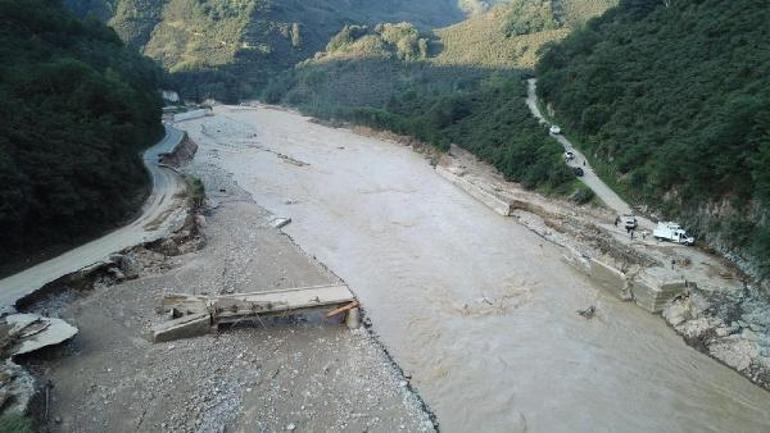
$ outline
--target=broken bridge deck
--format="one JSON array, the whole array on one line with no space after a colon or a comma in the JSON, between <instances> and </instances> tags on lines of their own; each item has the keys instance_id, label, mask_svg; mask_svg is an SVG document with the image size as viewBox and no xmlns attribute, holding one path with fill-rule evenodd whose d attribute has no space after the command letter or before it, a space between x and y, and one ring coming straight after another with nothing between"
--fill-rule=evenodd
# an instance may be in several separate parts
<instances>
[{"instance_id":1,"label":"broken bridge deck","mask_svg":"<svg viewBox=\"0 0 770 433\"><path fill-rule=\"evenodd\" d=\"M151 332L153 341L158 342L201 335L209 332L220 325L252 319L258 319L263 316L299 314L307 310L329 307L334 308L355 302L355 297L346 285L327 285L248 293L208 296L181 294L169 294L162 299L162 308L171 315L173 319L153 326Z\"/></svg>"}]
</instances>

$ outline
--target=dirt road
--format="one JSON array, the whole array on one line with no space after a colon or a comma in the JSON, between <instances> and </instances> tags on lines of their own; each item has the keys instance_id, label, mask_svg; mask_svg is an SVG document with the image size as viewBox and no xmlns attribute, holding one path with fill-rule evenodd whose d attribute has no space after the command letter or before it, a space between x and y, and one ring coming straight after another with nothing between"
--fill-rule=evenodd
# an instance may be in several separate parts
<instances>
[{"instance_id":1,"label":"dirt road","mask_svg":"<svg viewBox=\"0 0 770 433\"><path fill-rule=\"evenodd\" d=\"M552 134L552 137L555 139L564 147L565 151L572 151L575 155L575 159L568 164L572 167L580 167L584 170L584 174L580 179L583 183L593 190L597 197L609 207L615 211L618 215L631 214L632 210L631 206L627 203L605 183L600 179L583 154L573 146L573 145L563 134ZM538 99L536 93L536 79L528 79L528 89L527 104L532 114L542 122L546 122L545 118L538 107ZM655 225L648 219L637 217L640 227L651 230Z\"/></svg>"},{"instance_id":2,"label":"dirt road","mask_svg":"<svg viewBox=\"0 0 770 433\"><path fill-rule=\"evenodd\" d=\"M185 187L184 182L174 170L159 165L158 160L159 156L172 150L184 138L181 130L166 126L166 136L156 145L145 151L143 156L145 164L152 177L152 192L144 205L140 216L131 223L100 238L78 247L47 261L34 266L0 281L0 305L13 305L19 300L33 293L45 285L75 271L107 259L109 255L138 244L159 239L169 232L170 228L176 226L182 216L177 210L181 208L180 204Z\"/></svg>"}]
</instances>

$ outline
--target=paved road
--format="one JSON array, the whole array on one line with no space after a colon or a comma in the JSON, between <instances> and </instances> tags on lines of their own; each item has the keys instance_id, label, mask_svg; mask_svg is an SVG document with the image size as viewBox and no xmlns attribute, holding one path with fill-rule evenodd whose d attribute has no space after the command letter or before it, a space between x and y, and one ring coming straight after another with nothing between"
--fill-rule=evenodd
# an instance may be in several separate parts
<instances>
[{"instance_id":1,"label":"paved road","mask_svg":"<svg viewBox=\"0 0 770 433\"><path fill-rule=\"evenodd\" d=\"M564 136L560 134L556 135L550 135L559 142L564 147L565 151L572 151L575 155L575 159L568 164L573 167L582 167L584 171L584 175L580 179L583 183L593 190L596 195L611 209L620 215L633 213L632 208L605 183L601 180L583 154L575 148L569 140ZM526 102L532 114L542 122L547 122L541 112L537 104L536 85L536 79L528 79L528 96ZM644 218L637 217L641 227L651 230L654 226L653 222Z\"/></svg>"},{"instance_id":2,"label":"paved road","mask_svg":"<svg viewBox=\"0 0 770 433\"><path fill-rule=\"evenodd\" d=\"M64 276L106 259L112 254L138 244L159 239L176 223L174 210L179 209L184 189L184 182L174 170L159 165L159 156L163 153L171 151L183 139L183 132L167 125L165 137L157 144L146 151L143 156L146 165L152 177L153 189L143 207L141 215L131 223L100 238L80 246L52 259L34 266L0 281L0 305L12 305L22 298L35 292L46 284Z\"/></svg>"}]
</instances>

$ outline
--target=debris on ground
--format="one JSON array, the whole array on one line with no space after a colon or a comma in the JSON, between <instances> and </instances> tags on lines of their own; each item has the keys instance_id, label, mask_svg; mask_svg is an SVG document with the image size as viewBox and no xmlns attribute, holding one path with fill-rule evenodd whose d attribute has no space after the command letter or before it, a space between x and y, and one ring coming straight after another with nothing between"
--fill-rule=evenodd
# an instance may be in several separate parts
<instances>
[{"instance_id":1,"label":"debris on ground","mask_svg":"<svg viewBox=\"0 0 770 433\"><path fill-rule=\"evenodd\" d=\"M275 218L271 223L274 228L280 229L286 226L292 222L292 218Z\"/></svg>"},{"instance_id":2,"label":"debris on ground","mask_svg":"<svg viewBox=\"0 0 770 433\"><path fill-rule=\"evenodd\" d=\"M70 325L61 319L44 317L34 314L13 314L3 318L0 324L0 345L2 345L2 352L4 356L14 356L29 353L50 346L59 344L73 337L78 333L78 329Z\"/></svg>"},{"instance_id":3,"label":"debris on ground","mask_svg":"<svg viewBox=\"0 0 770 433\"><path fill-rule=\"evenodd\" d=\"M596 312L596 307L592 305L585 309L579 310L576 312L581 316L587 319L589 319L593 318Z\"/></svg>"}]
</instances>

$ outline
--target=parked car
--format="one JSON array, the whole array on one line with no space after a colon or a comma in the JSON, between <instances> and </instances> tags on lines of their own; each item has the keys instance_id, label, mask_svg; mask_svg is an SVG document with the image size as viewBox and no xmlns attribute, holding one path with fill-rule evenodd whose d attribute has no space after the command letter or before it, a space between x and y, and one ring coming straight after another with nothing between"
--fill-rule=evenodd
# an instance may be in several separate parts
<instances>
[{"instance_id":1,"label":"parked car","mask_svg":"<svg viewBox=\"0 0 770 433\"><path fill-rule=\"evenodd\" d=\"M555 125L552 125L549 130L550 133L556 135L561 134L561 130L559 126Z\"/></svg>"},{"instance_id":2,"label":"parked car","mask_svg":"<svg viewBox=\"0 0 770 433\"><path fill-rule=\"evenodd\" d=\"M570 151L566 151L565 154L565 160L568 162L570 162L574 160L575 159L575 155L574 152Z\"/></svg>"},{"instance_id":3,"label":"parked car","mask_svg":"<svg viewBox=\"0 0 770 433\"><path fill-rule=\"evenodd\" d=\"M580 167L574 167L573 170L573 174L574 172L575 176L580 177L584 176L584 170Z\"/></svg>"},{"instance_id":4,"label":"parked car","mask_svg":"<svg viewBox=\"0 0 770 433\"><path fill-rule=\"evenodd\" d=\"M630 215L623 215L622 217L622 221L624 225L624 227L628 230L634 230L637 228L638 224L637 218L632 214L628 214Z\"/></svg>"}]
</instances>

